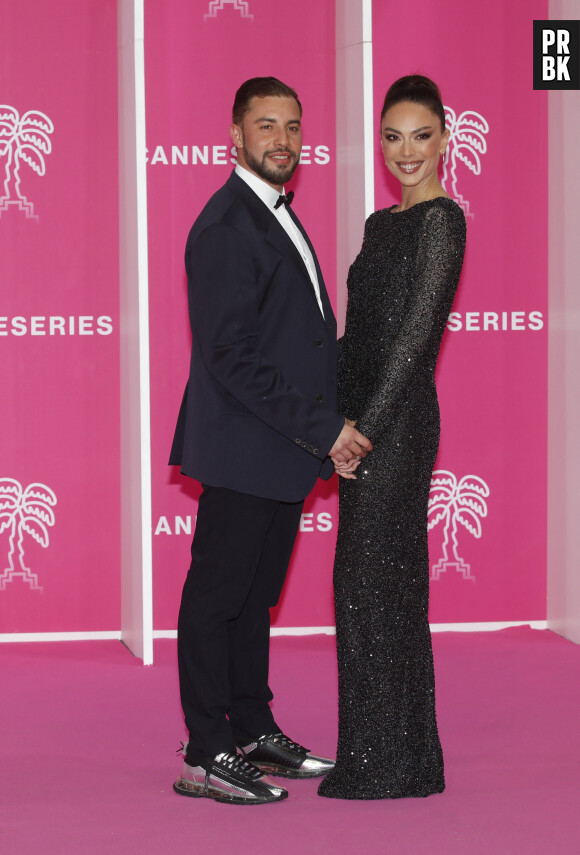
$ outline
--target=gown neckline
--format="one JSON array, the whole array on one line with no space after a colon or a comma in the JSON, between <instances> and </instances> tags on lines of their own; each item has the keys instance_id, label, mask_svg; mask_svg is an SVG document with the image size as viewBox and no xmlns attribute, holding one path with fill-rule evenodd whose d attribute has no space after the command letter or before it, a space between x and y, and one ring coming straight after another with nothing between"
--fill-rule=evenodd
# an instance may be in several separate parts
<instances>
[{"instance_id":1,"label":"gown neckline","mask_svg":"<svg viewBox=\"0 0 580 855\"><path fill-rule=\"evenodd\" d=\"M393 211L394 208L398 207L398 205L394 205L390 206L386 209L388 213L397 215L406 213L418 207L442 200L452 202L455 204L454 200L449 197L445 196L438 196L431 199L425 200L418 202L406 209L402 211Z\"/></svg>"}]
</instances>

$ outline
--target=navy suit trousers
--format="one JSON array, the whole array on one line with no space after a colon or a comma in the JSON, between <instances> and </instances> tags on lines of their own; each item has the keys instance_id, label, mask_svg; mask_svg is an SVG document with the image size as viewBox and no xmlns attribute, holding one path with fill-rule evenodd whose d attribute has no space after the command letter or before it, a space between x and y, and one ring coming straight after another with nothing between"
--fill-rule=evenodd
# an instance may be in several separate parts
<instances>
[{"instance_id":1,"label":"navy suit trousers","mask_svg":"<svg viewBox=\"0 0 580 855\"><path fill-rule=\"evenodd\" d=\"M273 696L268 684L270 610L279 600L299 525L303 502L290 503L248 495L224 488L203 485L192 548L192 560L183 591L178 624L178 656L181 698L189 735L187 762L196 766L203 759L248 743L260 736L280 729L275 723L269 704Z\"/></svg>"}]
</instances>

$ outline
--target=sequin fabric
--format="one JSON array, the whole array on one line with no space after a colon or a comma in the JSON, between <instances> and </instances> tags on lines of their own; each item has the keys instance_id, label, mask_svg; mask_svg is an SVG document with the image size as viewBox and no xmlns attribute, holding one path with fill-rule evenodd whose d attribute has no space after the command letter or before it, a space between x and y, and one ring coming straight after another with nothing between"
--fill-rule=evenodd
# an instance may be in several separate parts
<instances>
[{"instance_id":1,"label":"sequin fabric","mask_svg":"<svg viewBox=\"0 0 580 855\"><path fill-rule=\"evenodd\" d=\"M349 271L347 319L339 356L339 406L373 442L374 450L357 469L357 480L340 479L340 510L334 578L339 676L339 736L336 767L319 786L320 796L349 799L422 797L443 791L445 784L442 752L436 724L433 659L428 621L429 569L427 538L427 503L431 477L439 441L440 423L434 373L441 340L458 283L465 247L465 219L460 207L450 199L440 198L420 203L399 214L385 208L367 219L362 249Z\"/></svg>"}]
</instances>

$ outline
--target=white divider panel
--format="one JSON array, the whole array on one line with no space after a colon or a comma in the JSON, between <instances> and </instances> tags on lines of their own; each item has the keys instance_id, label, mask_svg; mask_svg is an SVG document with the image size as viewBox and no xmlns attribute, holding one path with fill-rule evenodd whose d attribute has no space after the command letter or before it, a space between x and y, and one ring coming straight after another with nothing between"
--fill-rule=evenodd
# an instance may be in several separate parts
<instances>
[{"instance_id":1,"label":"white divider panel","mask_svg":"<svg viewBox=\"0 0 580 855\"><path fill-rule=\"evenodd\" d=\"M580 133L580 91L550 91L549 96L549 277L548 492L548 628L580 644L580 574L578 570L580 547L580 293L578 286L578 271L580 267L580 212L578 206L580 195L580 176L577 141ZM578 18L579 6L575 0L550 0L550 20L572 20Z\"/></svg>"},{"instance_id":2,"label":"white divider panel","mask_svg":"<svg viewBox=\"0 0 580 855\"><path fill-rule=\"evenodd\" d=\"M153 664L152 607L151 480L150 423L147 222L145 148L144 13L143 0L118 0L119 81L120 213L121 404L121 637L128 648L146 664Z\"/></svg>"},{"instance_id":3,"label":"white divider panel","mask_svg":"<svg viewBox=\"0 0 580 855\"><path fill-rule=\"evenodd\" d=\"M337 198L337 313L339 336L343 334L346 305L346 280L349 267L360 250L366 217L374 211L373 89L372 70L372 0L336 0L336 142Z\"/></svg>"}]
</instances>

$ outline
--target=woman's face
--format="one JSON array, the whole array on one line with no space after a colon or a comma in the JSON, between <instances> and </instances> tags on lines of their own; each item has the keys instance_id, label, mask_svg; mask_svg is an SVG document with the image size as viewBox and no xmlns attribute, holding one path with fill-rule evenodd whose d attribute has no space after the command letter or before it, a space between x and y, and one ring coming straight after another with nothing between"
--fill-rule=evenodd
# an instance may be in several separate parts
<instances>
[{"instance_id":1,"label":"woman's face","mask_svg":"<svg viewBox=\"0 0 580 855\"><path fill-rule=\"evenodd\" d=\"M420 104L404 101L391 106L383 117L381 125L381 144L386 164L389 170L400 182L404 188L428 188L437 178L437 170L441 154L445 151L449 136L449 130L442 132L440 120L430 109Z\"/></svg>"}]
</instances>

